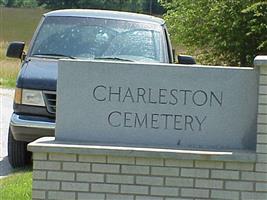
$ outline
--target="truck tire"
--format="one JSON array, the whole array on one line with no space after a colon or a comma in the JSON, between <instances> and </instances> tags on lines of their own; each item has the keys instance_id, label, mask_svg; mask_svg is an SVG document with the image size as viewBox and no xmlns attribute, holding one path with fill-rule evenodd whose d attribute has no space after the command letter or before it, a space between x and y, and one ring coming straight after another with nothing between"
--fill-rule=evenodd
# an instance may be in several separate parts
<instances>
[{"instance_id":1,"label":"truck tire","mask_svg":"<svg viewBox=\"0 0 267 200\"><path fill-rule=\"evenodd\" d=\"M10 165L14 168L23 167L24 167L29 163L31 159L30 158L31 154L27 150L27 142L20 141L16 141L13 136L11 129L9 127L8 140L8 157Z\"/></svg>"}]
</instances>

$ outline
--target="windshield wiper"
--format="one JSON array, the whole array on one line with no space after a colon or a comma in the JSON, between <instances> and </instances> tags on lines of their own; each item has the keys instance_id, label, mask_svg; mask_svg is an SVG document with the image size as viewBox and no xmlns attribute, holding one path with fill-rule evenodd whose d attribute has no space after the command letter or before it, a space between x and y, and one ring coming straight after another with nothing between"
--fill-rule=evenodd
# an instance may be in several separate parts
<instances>
[{"instance_id":1,"label":"windshield wiper","mask_svg":"<svg viewBox=\"0 0 267 200\"><path fill-rule=\"evenodd\" d=\"M31 56L37 57L41 57L56 58L64 58L77 59L75 57L67 55L61 54L51 54L53 53L49 54L48 53L46 54L34 54Z\"/></svg>"},{"instance_id":2,"label":"windshield wiper","mask_svg":"<svg viewBox=\"0 0 267 200\"><path fill-rule=\"evenodd\" d=\"M117 57L96 57L93 59L100 60L109 60L122 61L135 62L133 60L125 59Z\"/></svg>"}]
</instances>

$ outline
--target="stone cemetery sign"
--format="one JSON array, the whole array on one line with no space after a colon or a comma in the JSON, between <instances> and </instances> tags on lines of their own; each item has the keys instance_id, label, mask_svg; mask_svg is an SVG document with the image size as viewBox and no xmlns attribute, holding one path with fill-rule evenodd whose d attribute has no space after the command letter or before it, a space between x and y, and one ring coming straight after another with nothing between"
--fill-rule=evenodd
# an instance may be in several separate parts
<instances>
[{"instance_id":1,"label":"stone cemetery sign","mask_svg":"<svg viewBox=\"0 0 267 200\"><path fill-rule=\"evenodd\" d=\"M256 140L256 125L258 78L257 70L252 68L209 67L197 66L184 66L161 64L145 64L61 60L59 64L58 90L57 95L56 140L73 141L92 144L152 147L183 149L236 149L250 150L255 148Z\"/></svg>"}]
</instances>

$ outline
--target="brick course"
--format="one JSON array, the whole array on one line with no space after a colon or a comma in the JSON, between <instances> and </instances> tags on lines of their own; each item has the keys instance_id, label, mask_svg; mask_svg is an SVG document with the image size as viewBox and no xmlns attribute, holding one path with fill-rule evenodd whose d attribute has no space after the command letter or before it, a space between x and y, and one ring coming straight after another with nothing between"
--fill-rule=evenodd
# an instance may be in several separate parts
<instances>
[{"instance_id":1,"label":"brick course","mask_svg":"<svg viewBox=\"0 0 267 200\"><path fill-rule=\"evenodd\" d=\"M236 199L238 200L249 199L246 195L250 197L258 197L254 200L266 200L262 198L267 194L267 165L263 163L220 161L206 161L192 160L193 164L191 167L169 167L170 159L166 162L165 158L162 166L155 166L156 161L154 160L152 165L122 164L99 163L100 158L95 157L96 162L92 159L82 162L80 167L78 162L71 167L67 167L73 162L65 161L59 161L63 168L54 170L45 165L42 170L38 168L33 174L33 199L38 200L63 199L67 195L71 195L67 198L76 200L85 199L92 199L96 200L101 199L130 199L135 200L140 199L159 199L163 200L180 199ZM134 157L135 162L141 159ZM121 158L121 160L127 160L127 156L125 159ZM106 157L108 160L113 158ZM47 160L50 166L51 162ZM174 163L179 161L173 160ZM163 162L160 159L159 163Z\"/></svg>"}]
</instances>

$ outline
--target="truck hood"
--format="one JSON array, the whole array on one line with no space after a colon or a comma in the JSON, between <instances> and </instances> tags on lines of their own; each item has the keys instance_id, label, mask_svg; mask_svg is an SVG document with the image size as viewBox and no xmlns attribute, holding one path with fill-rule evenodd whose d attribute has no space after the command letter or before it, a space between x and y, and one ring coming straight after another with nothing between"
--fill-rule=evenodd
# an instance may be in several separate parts
<instances>
[{"instance_id":1,"label":"truck hood","mask_svg":"<svg viewBox=\"0 0 267 200\"><path fill-rule=\"evenodd\" d=\"M45 90L54 91L56 90L58 71L58 60L53 59L35 58L31 58L23 64L20 75L17 82L17 87L22 88L41 90Z\"/></svg>"}]
</instances>

